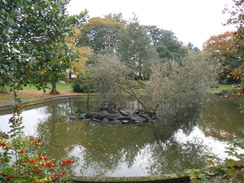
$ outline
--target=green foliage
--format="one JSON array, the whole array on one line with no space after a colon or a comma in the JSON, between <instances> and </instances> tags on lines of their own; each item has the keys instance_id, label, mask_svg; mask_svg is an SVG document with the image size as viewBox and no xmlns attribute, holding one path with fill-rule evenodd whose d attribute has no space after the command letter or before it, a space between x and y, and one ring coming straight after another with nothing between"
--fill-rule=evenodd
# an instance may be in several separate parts
<instances>
[{"instance_id":1,"label":"green foliage","mask_svg":"<svg viewBox=\"0 0 244 183\"><path fill-rule=\"evenodd\" d=\"M243 98L244 96L244 63L242 63L242 65L234 69L229 68L228 70L232 71L231 72L229 76L227 77L231 77L239 81L240 82L236 85L234 90L232 90L231 94L236 97L240 97Z\"/></svg>"},{"instance_id":2,"label":"green foliage","mask_svg":"<svg viewBox=\"0 0 244 183\"><path fill-rule=\"evenodd\" d=\"M218 85L218 86L211 88L211 92L216 93L220 93L223 92L221 93L229 92L233 89L233 85Z\"/></svg>"},{"instance_id":3,"label":"green foliage","mask_svg":"<svg viewBox=\"0 0 244 183\"><path fill-rule=\"evenodd\" d=\"M81 92L85 93L94 92L94 91L91 85L90 77L86 75L82 75L82 73L74 82L72 87L74 92Z\"/></svg>"},{"instance_id":4,"label":"green foliage","mask_svg":"<svg viewBox=\"0 0 244 183\"><path fill-rule=\"evenodd\" d=\"M72 88L72 84L67 82L61 82L61 81L57 83L57 89L59 90L63 90L63 89L67 90L71 90ZM26 87L23 87L23 90L36 90L37 88L36 87L31 85L27 85ZM47 88L51 88L51 86L52 88L51 83L47 83Z\"/></svg>"},{"instance_id":5,"label":"green foliage","mask_svg":"<svg viewBox=\"0 0 244 183\"><path fill-rule=\"evenodd\" d=\"M125 20L122 14L123 13L113 13L115 14L110 13L109 14L104 16L104 17L112 20L116 22L118 22L126 24L127 21Z\"/></svg>"},{"instance_id":6,"label":"green foliage","mask_svg":"<svg viewBox=\"0 0 244 183\"><path fill-rule=\"evenodd\" d=\"M187 55L188 51L186 47L180 42L172 31L166 30L161 29L155 26L146 26L147 30L149 33L153 43L158 53L160 58L168 59L172 59L176 61L182 61L185 56Z\"/></svg>"},{"instance_id":7,"label":"green foliage","mask_svg":"<svg viewBox=\"0 0 244 183\"><path fill-rule=\"evenodd\" d=\"M97 90L104 98L112 99L116 96L120 96L125 93L126 93L135 98L141 105L145 111L158 115L159 119L174 118L179 115L180 110L185 116L187 114L185 110L188 107L194 107L195 104L200 104L208 99L209 89L212 86L216 86L216 64L205 61L201 55L190 55L185 61L180 64L173 60L169 60L164 63L160 63L156 64L151 67L152 74L151 74L148 82L143 82L134 80L133 75L133 70L131 70L115 56L107 55L99 55L95 63L91 68L91 75L94 86L99 90ZM142 91L142 96L137 90Z\"/></svg>"},{"instance_id":8,"label":"green foliage","mask_svg":"<svg viewBox=\"0 0 244 183\"><path fill-rule=\"evenodd\" d=\"M107 15L103 18L98 17L92 18L80 29L81 33L79 37L76 38L77 46L88 46L94 50L96 54L116 54L120 59L123 62L134 72L135 79L148 79L150 74L151 74L150 67L152 65L160 58L169 59L173 59L177 61L182 61L188 52L187 48L176 38L175 34L171 31L160 29L155 26L144 26L140 25L138 18L134 16L131 21L125 21L121 13L119 14L111 14Z\"/></svg>"},{"instance_id":9,"label":"green foliage","mask_svg":"<svg viewBox=\"0 0 244 183\"><path fill-rule=\"evenodd\" d=\"M109 18L104 18L96 17L88 20L88 22L81 28L81 32L80 37L76 40L78 41L77 45L80 46L88 46L94 50L96 52L98 52L106 50L112 50L117 48L120 40L119 36L119 32L123 31L124 25L123 23L114 21Z\"/></svg>"},{"instance_id":10,"label":"green foliage","mask_svg":"<svg viewBox=\"0 0 244 183\"><path fill-rule=\"evenodd\" d=\"M191 52L200 53L200 49L198 47L194 47L194 45L190 42L189 42L186 47L187 47L188 51Z\"/></svg>"},{"instance_id":11,"label":"green foliage","mask_svg":"<svg viewBox=\"0 0 244 183\"><path fill-rule=\"evenodd\" d=\"M170 117L171 116L166 114L176 114L180 111L184 109L185 107L194 106L194 104L200 104L208 99L209 92L208 91L209 88L216 85L216 72L217 68L215 64L207 61L201 55L191 54L180 64L173 60L168 60L163 63L159 63L151 67L152 73L148 82L145 88L145 103L148 107L147 108L153 111L158 113L162 118L166 120L166 116Z\"/></svg>"},{"instance_id":12,"label":"green foliage","mask_svg":"<svg viewBox=\"0 0 244 183\"><path fill-rule=\"evenodd\" d=\"M66 12L66 7L69 1L67 0L50 0L30 1L15 0L11 1L2 1L0 7L0 70L1 77L0 80L0 86L8 86L12 89L21 89L23 85L31 84L35 85L38 89L45 88L48 81L57 81L61 76L63 76L66 70L70 66L70 62L73 56L72 50L68 47L64 40L65 36L71 32L71 27L81 19L83 15L81 15L74 17L69 17Z\"/></svg>"},{"instance_id":13,"label":"green foliage","mask_svg":"<svg viewBox=\"0 0 244 183\"><path fill-rule=\"evenodd\" d=\"M219 75L219 80L221 83L230 84L238 82L239 81L232 78L234 77L227 77L230 73L231 72L226 69L229 68L236 68L240 66L242 62L243 58L243 52L232 49L234 40L235 39L234 34L236 33L232 32L226 32L220 35L212 36L204 43L203 52L203 53L207 55L209 60L211 60L218 61L221 66L222 69Z\"/></svg>"},{"instance_id":14,"label":"green foliage","mask_svg":"<svg viewBox=\"0 0 244 183\"><path fill-rule=\"evenodd\" d=\"M93 87L105 98L112 98L117 95L122 93L123 87L124 86L125 86L127 82L127 79L131 78L130 73L131 75L131 70L124 64L122 63L116 55L107 54L101 55L103 54L99 54L95 59L95 60L94 66L90 67L91 79Z\"/></svg>"},{"instance_id":15,"label":"green foliage","mask_svg":"<svg viewBox=\"0 0 244 183\"><path fill-rule=\"evenodd\" d=\"M93 65L90 69L92 85L101 96L101 99L106 101L110 101L110 100L116 103L116 100L120 100L123 96L124 93L128 94L134 98L145 108L144 104L141 101L141 97L137 93L137 91L145 86L145 83L139 80L134 80L134 74L132 70L122 62L120 60L116 55L106 54L102 55L100 54L96 57L94 65Z\"/></svg>"},{"instance_id":16,"label":"green foliage","mask_svg":"<svg viewBox=\"0 0 244 183\"><path fill-rule=\"evenodd\" d=\"M47 158L43 150L44 143L41 139L32 137L25 137L22 130L24 128L22 125L22 118L21 114L22 112L21 99L15 95L15 101L16 103L12 106L13 110L13 115L9 120L10 126L10 130L8 133L0 132L0 149L1 147L0 156L0 182L17 182L21 183L32 182L72 182L73 178L70 174L70 170L68 166L75 162L70 160L60 160L58 161Z\"/></svg>"},{"instance_id":17,"label":"green foliage","mask_svg":"<svg viewBox=\"0 0 244 183\"><path fill-rule=\"evenodd\" d=\"M223 161L222 163L218 162L216 164L213 160L209 160L209 163L210 167L206 170L202 170L190 173L191 180L193 183L204 182L213 182L220 183L225 182L223 183L234 182L239 182L241 183L244 179L244 154L239 152L242 150L243 152L244 146L244 139L236 139L228 143L231 145L227 150L228 155L235 159L228 158Z\"/></svg>"},{"instance_id":18,"label":"green foliage","mask_svg":"<svg viewBox=\"0 0 244 183\"><path fill-rule=\"evenodd\" d=\"M123 62L133 71L136 78L137 79L142 79L150 74L150 67L153 63L153 61L157 60L158 56L158 55L155 49L151 44L151 41L149 36L148 36L146 28L144 26L140 25L138 20L135 16L132 21L127 25L126 30L121 36L121 40L118 51L122 61Z\"/></svg>"}]
</instances>

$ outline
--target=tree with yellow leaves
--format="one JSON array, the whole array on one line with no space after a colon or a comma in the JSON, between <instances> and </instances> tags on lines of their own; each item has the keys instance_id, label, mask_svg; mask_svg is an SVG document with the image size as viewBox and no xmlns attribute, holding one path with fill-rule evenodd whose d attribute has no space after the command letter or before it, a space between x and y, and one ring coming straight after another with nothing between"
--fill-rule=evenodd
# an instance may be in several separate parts
<instances>
[{"instance_id":1,"label":"tree with yellow leaves","mask_svg":"<svg viewBox=\"0 0 244 183\"><path fill-rule=\"evenodd\" d=\"M87 47L75 47L75 52L79 54L79 58L78 61L76 61L72 62L72 64L71 73L77 75L75 76L79 76L81 74L87 74L86 68L86 64L89 59L93 54L93 49L90 49L92 48L85 46Z\"/></svg>"},{"instance_id":2,"label":"tree with yellow leaves","mask_svg":"<svg viewBox=\"0 0 244 183\"><path fill-rule=\"evenodd\" d=\"M79 47L76 45L76 41L80 36L81 33L79 28L74 27L73 30L73 36L68 36L66 37L66 41L68 42L70 46L74 47L74 52L79 56L77 60L73 60L72 62L72 66L70 70L70 72L78 77L79 77L80 74L86 74L86 63L93 54L93 49L87 46Z\"/></svg>"}]
</instances>

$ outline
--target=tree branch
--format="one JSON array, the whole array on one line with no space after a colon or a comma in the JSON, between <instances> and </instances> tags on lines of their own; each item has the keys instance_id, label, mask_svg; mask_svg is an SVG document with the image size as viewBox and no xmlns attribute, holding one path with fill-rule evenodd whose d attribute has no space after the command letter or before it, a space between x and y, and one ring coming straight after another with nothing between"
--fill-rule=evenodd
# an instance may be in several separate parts
<instances>
[{"instance_id":1,"label":"tree branch","mask_svg":"<svg viewBox=\"0 0 244 183\"><path fill-rule=\"evenodd\" d=\"M142 106L146 111L148 111L147 107L146 107L139 97L137 96L136 95L134 92L127 90L123 88L122 88L124 92L128 93L129 94L137 100Z\"/></svg>"}]
</instances>

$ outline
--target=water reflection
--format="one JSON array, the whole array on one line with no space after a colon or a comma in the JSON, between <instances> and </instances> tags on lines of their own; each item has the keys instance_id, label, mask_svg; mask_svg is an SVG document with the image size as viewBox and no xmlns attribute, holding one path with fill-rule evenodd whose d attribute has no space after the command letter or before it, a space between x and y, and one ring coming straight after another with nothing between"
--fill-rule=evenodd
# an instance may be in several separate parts
<instances>
[{"instance_id":1,"label":"water reflection","mask_svg":"<svg viewBox=\"0 0 244 183\"><path fill-rule=\"evenodd\" d=\"M201 127L200 127L204 132L207 136L212 136L220 140L220 141L224 141L233 139L235 137L243 137L244 131L244 125L243 121L244 117L244 113L240 113L240 111L237 103L233 101L232 101L223 100L216 103L213 103L210 105L205 106L205 111L202 116Z\"/></svg>"},{"instance_id":2,"label":"water reflection","mask_svg":"<svg viewBox=\"0 0 244 183\"><path fill-rule=\"evenodd\" d=\"M86 100L82 101L71 101L54 103L38 108L25 111L23 115L26 128L24 132L28 135L34 135L42 137L46 143L46 149L49 156L59 158L67 155L76 157L77 159L74 169L75 175L88 176L136 176L155 175L176 172L180 172L194 168L202 168L206 166L203 156L207 152L211 152L216 154L221 158L227 157L224 151L227 140L243 136L243 125L241 121L243 114L240 114L238 108L234 108L232 103L222 102L207 105L203 113L199 113L181 121L170 121L162 123L158 125L147 124L143 125L125 125L110 123L86 122L81 120L69 121L68 116L73 115L75 110L78 108L82 111L87 111ZM9 115L0 116L1 130L6 131L8 124L5 122ZM134 106L138 105L130 101L127 105ZM93 100L90 105L95 105L97 101Z\"/></svg>"}]
</instances>

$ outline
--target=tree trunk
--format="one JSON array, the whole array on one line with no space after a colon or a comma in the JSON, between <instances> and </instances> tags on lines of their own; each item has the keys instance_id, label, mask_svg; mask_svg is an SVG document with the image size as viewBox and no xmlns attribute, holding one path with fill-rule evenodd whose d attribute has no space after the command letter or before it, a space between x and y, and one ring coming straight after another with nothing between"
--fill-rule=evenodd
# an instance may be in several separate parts
<instances>
[{"instance_id":1,"label":"tree trunk","mask_svg":"<svg viewBox=\"0 0 244 183\"><path fill-rule=\"evenodd\" d=\"M52 88L50 92L50 94L55 95L57 95L61 93L57 91L56 82L52 82L51 85L52 83Z\"/></svg>"}]
</instances>

